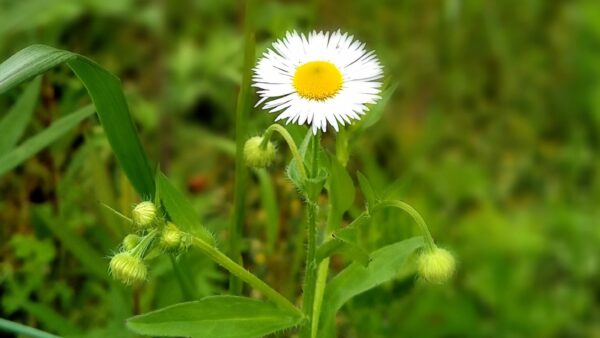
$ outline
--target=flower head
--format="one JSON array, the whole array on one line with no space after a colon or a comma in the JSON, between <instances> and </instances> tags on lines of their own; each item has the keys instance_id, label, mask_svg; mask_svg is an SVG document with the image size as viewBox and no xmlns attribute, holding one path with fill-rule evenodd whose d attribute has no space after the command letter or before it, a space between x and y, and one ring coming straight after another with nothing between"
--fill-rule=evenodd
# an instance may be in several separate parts
<instances>
[{"instance_id":1,"label":"flower head","mask_svg":"<svg viewBox=\"0 0 600 338\"><path fill-rule=\"evenodd\" d=\"M356 40L350 34L338 32L312 32L307 36L293 32L288 32L285 38L278 40L263 55L254 70L253 86L258 88L258 93L261 98L257 105L264 103L264 109L279 113L277 120L286 119L287 123L307 124L312 126L313 133L320 129L325 131L329 123L337 132L340 124L350 124L352 119L359 119L367 110L366 104L375 103L380 97L382 67L374 53L366 50L364 44Z\"/></svg>"},{"instance_id":2,"label":"flower head","mask_svg":"<svg viewBox=\"0 0 600 338\"><path fill-rule=\"evenodd\" d=\"M273 160L275 156L275 147L271 142L267 142L264 147L261 145L263 141L263 137L257 136L251 138L247 141L244 146L244 159L246 163L249 167L258 168L263 168L269 166Z\"/></svg>"},{"instance_id":3,"label":"flower head","mask_svg":"<svg viewBox=\"0 0 600 338\"><path fill-rule=\"evenodd\" d=\"M428 282L435 284L441 284L449 280L455 272L455 262L454 258L450 252L444 249L438 248L437 247L431 252L426 251L420 255L418 263L418 272L421 278Z\"/></svg>"},{"instance_id":4,"label":"flower head","mask_svg":"<svg viewBox=\"0 0 600 338\"><path fill-rule=\"evenodd\" d=\"M146 229L152 226L157 220L157 209L153 202L145 201L140 203L135 206L132 212L132 217L135 227L142 229Z\"/></svg>"},{"instance_id":5,"label":"flower head","mask_svg":"<svg viewBox=\"0 0 600 338\"><path fill-rule=\"evenodd\" d=\"M115 279L118 280L127 285L134 285L139 284L146 280L148 270L142 259L127 252L121 252L112 257L109 266L110 272Z\"/></svg>"}]
</instances>

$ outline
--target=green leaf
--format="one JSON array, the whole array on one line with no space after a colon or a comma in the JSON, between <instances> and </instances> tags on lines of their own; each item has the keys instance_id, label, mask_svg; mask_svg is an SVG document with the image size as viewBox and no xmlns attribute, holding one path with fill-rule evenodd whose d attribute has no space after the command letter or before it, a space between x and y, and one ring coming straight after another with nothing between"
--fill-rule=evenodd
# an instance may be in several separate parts
<instances>
[{"instance_id":1,"label":"green leaf","mask_svg":"<svg viewBox=\"0 0 600 338\"><path fill-rule=\"evenodd\" d=\"M24 335L28 337L37 338L58 338L58 336L49 333L18 323L4 319L0 318L0 331L4 331Z\"/></svg>"},{"instance_id":2,"label":"green leaf","mask_svg":"<svg viewBox=\"0 0 600 338\"><path fill-rule=\"evenodd\" d=\"M317 263L334 254L339 253L344 254L353 260L364 266L368 265L371 259L367 251L358 245L357 240L359 227L363 226L369 222L371 218L365 211L360 216L355 219L352 223L332 234L332 239L328 240L318 248L316 255Z\"/></svg>"},{"instance_id":3,"label":"green leaf","mask_svg":"<svg viewBox=\"0 0 600 338\"><path fill-rule=\"evenodd\" d=\"M30 138L17 147L5 154L0 156L0 176L5 174L53 142L76 126L84 119L92 115L95 112L93 106L87 106L78 111L61 118L52 123L48 128L36 135Z\"/></svg>"},{"instance_id":4,"label":"green leaf","mask_svg":"<svg viewBox=\"0 0 600 338\"><path fill-rule=\"evenodd\" d=\"M328 334L325 336L331 336L335 328L335 316L338 310L349 300L355 296L394 278L409 261L409 258L413 253L424 245L422 237L415 237L378 249L371 254L371 261L369 265L365 267L357 263L352 264L342 271L330 281L325 290L322 313L321 314L322 331Z\"/></svg>"},{"instance_id":5,"label":"green leaf","mask_svg":"<svg viewBox=\"0 0 600 338\"><path fill-rule=\"evenodd\" d=\"M375 192L367 178L359 171L357 171L357 176L360 188L364 195L367 202L367 204L368 208L372 208L376 205L378 198L378 197Z\"/></svg>"},{"instance_id":6,"label":"green leaf","mask_svg":"<svg viewBox=\"0 0 600 338\"><path fill-rule=\"evenodd\" d=\"M261 337L299 324L301 319L268 303L243 297L231 296L212 296L193 302L181 303L142 315L130 318L127 322L128 328L139 334L158 336L182 336L224 338L244 338Z\"/></svg>"},{"instance_id":7,"label":"green leaf","mask_svg":"<svg viewBox=\"0 0 600 338\"><path fill-rule=\"evenodd\" d=\"M33 45L22 50L12 56L0 65L0 93L3 93L12 88L36 76L45 72L54 67L77 57L76 54L66 51L56 49L48 46L40 45Z\"/></svg>"},{"instance_id":8,"label":"green leaf","mask_svg":"<svg viewBox=\"0 0 600 338\"><path fill-rule=\"evenodd\" d=\"M215 240L211 232L202 225L198 215L193 207L182 193L177 190L168 180L168 179L162 172L158 171L156 177L156 185L158 189L157 195L161 198L162 205L172 221L184 231L193 233L209 244L213 246L215 245Z\"/></svg>"},{"instance_id":9,"label":"green leaf","mask_svg":"<svg viewBox=\"0 0 600 338\"><path fill-rule=\"evenodd\" d=\"M328 161L327 156L324 152L319 150L318 157L318 165L316 177L309 177L304 183L298 169L295 159L292 159L287 169L287 174L290 179L300 191L304 193L308 196L313 196L321 191L326 181L328 175L327 166ZM311 168L313 159L313 147L311 146L311 142L315 137L310 129L306 133L304 138L299 147L299 151L304 163L306 169Z\"/></svg>"},{"instance_id":10,"label":"green leaf","mask_svg":"<svg viewBox=\"0 0 600 338\"><path fill-rule=\"evenodd\" d=\"M132 184L139 194L145 198L152 199L155 190L154 183L154 175L138 137L119 80L113 75L92 61L77 54L43 45L33 45L18 52L0 65L0 94L5 92L21 83L63 63L67 63L85 86L93 102L110 144L117 159Z\"/></svg>"},{"instance_id":11,"label":"green leaf","mask_svg":"<svg viewBox=\"0 0 600 338\"><path fill-rule=\"evenodd\" d=\"M329 194L330 202L333 208L332 212L336 213L339 217L351 207L354 201L355 193L355 188L352 179L343 165L338 160L335 156L330 156L330 161Z\"/></svg>"},{"instance_id":12,"label":"green leaf","mask_svg":"<svg viewBox=\"0 0 600 338\"><path fill-rule=\"evenodd\" d=\"M298 166L296 159L292 158L287 168L287 175L294 184L299 190L303 191L305 190L304 183L301 176L297 166ZM308 147L313 136L310 128L306 133L304 138L302 142L299 147L299 151L301 156L306 163L306 156ZM305 165L304 163L300 165Z\"/></svg>"},{"instance_id":13,"label":"green leaf","mask_svg":"<svg viewBox=\"0 0 600 338\"><path fill-rule=\"evenodd\" d=\"M349 257L352 261L355 261L362 265L366 267L369 264L370 260L369 254L355 242L339 238L334 238L324 243L324 244L319 247L316 253L316 259L318 264L324 259L334 254L340 253L345 255Z\"/></svg>"},{"instance_id":14,"label":"green leaf","mask_svg":"<svg viewBox=\"0 0 600 338\"><path fill-rule=\"evenodd\" d=\"M15 146L19 140L31 118L38 99L41 80L38 78L28 85L24 92L6 115L0 122L0 135L3 135L0 139L0 154L4 154Z\"/></svg>"}]
</instances>

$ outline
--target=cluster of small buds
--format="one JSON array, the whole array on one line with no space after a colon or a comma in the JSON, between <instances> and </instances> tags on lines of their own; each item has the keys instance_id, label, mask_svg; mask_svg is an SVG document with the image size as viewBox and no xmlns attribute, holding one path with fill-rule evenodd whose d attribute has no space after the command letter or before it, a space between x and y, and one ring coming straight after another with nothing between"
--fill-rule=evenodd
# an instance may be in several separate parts
<instances>
[{"instance_id":1,"label":"cluster of small buds","mask_svg":"<svg viewBox=\"0 0 600 338\"><path fill-rule=\"evenodd\" d=\"M271 164L275 157L275 147L272 142L268 141L263 145L264 137L256 136L247 140L244 146L244 151L243 151L245 163L250 167L255 168L263 168L267 167Z\"/></svg>"},{"instance_id":2,"label":"cluster of small buds","mask_svg":"<svg viewBox=\"0 0 600 338\"><path fill-rule=\"evenodd\" d=\"M433 284L442 284L450 280L454 273L455 269L455 260L452 254L447 250L435 247L432 251L427 250L422 253L418 260L418 266L417 268L419 276L426 281Z\"/></svg>"},{"instance_id":3,"label":"cluster of small buds","mask_svg":"<svg viewBox=\"0 0 600 338\"><path fill-rule=\"evenodd\" d=\"M181 231L174 223L169 222L159 215L158 210L155 204L149 201L145 201L136 205L132 211L132 221L134 233L129 234L123 239L120 252L116 254L112 257L109 265L110 273L114 278L129 286L140 284L147 279L148 270L144 260L149 258L145 255L152 251L155 246L162 252L175 253L180 253L187 249L191 242L191 235Z\"/></svg>"}]
</instances>

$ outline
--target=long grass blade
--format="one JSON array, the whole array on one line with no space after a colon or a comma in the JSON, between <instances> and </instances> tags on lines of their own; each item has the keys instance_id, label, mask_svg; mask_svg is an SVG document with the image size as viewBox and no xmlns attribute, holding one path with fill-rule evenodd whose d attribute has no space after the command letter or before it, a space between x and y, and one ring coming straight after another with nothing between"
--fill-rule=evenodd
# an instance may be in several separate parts
<instances>
[{"instance_id":1,"label":"long grass blade","mask_svg":"<svg viewBox=\"0 0 600 338\"><path fill-rule=\"evenodd\" d=\"M11 57L0 65L0 94L35 76L43 73L54 67L66 62L83 83L95 106L99 117L117 160L128 177L131 183L141 196L147 199L153 199L155 190L154 183L154 175L140 142L123 93L120 82L116 77L92 61L77 54L43 45L33 45L22 50Z\"/></svg>"},{"instance_id":2,"label":"long grass blade","mask_svg":"<svg viewBox=\"0 0 600 338\"><path fill-rule=\"evenodd\" d=\"M31 327L18 323L4 319L0 318L0 330L7 332L10 332L27 336L33 338L59 338L59 336L54 335Z\"/></svg>"},{"instance_id":3,"label":"long grass blade","mask_svg":"<svg viewBox=\"0 0 600 338\"><path fill-rule=\"evenodd\" d=\"M38 78L28 85L24 92L6 115L0 121L0 144L0 154L4 154L15 146L21 137L25 129L31 118L38 99L41 80Z\"/></svg>"},{"instance_id":4,"label":"long grass blade","mask_svg":"<svg viewBox=\"0 0 600 338\"><path fill-rule=\"evenodd\" d=\"M47 129L32 137L6 154L0 156L0 176L5 174L55 141L73 128L86 118L90 116L94 113L94 107L90 105L83 108L78 111L61 118L50 125Z\"/></svg>"}]
</instances>

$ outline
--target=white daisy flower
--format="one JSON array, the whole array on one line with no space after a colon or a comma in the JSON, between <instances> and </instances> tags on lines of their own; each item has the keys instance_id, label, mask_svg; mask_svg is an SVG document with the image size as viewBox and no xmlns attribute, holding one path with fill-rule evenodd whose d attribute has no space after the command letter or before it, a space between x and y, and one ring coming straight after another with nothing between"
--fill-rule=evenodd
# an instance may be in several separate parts
<instances>
[{"instance_id":1,"label":"white daisy flower","mask_svg":"<svg viewBox=\"0 0 600 338\"><path fill-rule=\"evenodd\" d=\"M263 55L254 69L253 86L258 88L260 99L256 106L263 104L263 109L278 113L276 121L286 119L288 123L306 124L311 125L314 134L320 129L325 131L329 123L337 132L340 125L350 124L352 119L358 120L368 109L366 105L375 103L380 97L381 79L383 75L382 67L374 53L366 50L365 45L346 33L312 32L307 36L294 32L287 33L285 38L278 40Z\"/></svg>"}]
</instances>

